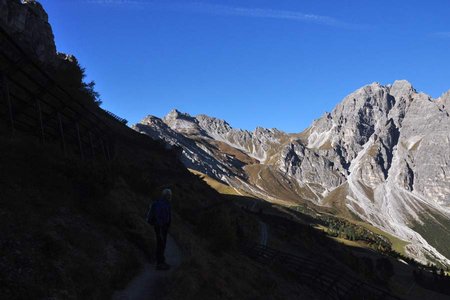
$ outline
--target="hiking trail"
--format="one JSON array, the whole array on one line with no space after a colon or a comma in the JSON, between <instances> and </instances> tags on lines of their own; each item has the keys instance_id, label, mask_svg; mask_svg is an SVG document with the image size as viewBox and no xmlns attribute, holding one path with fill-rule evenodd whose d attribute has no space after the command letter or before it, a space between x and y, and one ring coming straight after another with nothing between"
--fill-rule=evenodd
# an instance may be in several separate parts
<instances>
[{"instance_id":1,"label":"hiking trail","mask_svg":"<svg viewBox=\"0 0 450 300\"><path fill-rule=\"evenodd\" d=\"M138 275L130 281L124 290L116 291L113 295L112 300L147 300L151 299L153 300L162 298L161 292L158 286L163 280L169 277L172 273L181 263L181 259L182 257L180 249L172 237L168 234L165 254L167 263L171 265L171 269L167 271L157 271L154 264L146 263L143 267Z\"/></svg>"}]
</instances>

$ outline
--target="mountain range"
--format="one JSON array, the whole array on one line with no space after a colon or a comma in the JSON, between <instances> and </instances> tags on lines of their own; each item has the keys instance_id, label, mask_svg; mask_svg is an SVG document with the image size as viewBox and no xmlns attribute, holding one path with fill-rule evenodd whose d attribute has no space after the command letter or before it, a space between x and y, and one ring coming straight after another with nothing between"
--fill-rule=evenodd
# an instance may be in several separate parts
<instances>
[{"instance_id":1,"label":"mountain range","mask_svg":"<svg viewBox=\"0 0 450 300\"><path fill-rule=\"evenodd\" d=\"M360 88L347 96L330 112L317 119L303 132L292 134L275 129L257 128L253 131L232 128L226 121L204 115L193 116L174 110L162 118L147 116L132 128L155 139L165 141L168 147L180 148L180 158L186 167L209 176L231 187L239 194L248 195L290 207L308 205L316 209L354 220L368 223L406 242L405 253L423 263L439 261L450 265L450 91L435 99L426 94L419 92L406 80L398 80L391 85L371 84Z\"/></svg>"}]
</instances>

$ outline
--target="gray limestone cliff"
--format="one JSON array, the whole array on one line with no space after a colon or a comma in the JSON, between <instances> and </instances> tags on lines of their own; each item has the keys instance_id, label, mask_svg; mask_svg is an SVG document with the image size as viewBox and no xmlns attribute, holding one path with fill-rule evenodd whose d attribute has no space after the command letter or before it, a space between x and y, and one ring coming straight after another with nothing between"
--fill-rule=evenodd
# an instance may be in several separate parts
<instances>
[{"instance_id":1,"label":"gray limestone cliff","mask_svg":"<svg viewBox=\"0 0 450 300\"><path fill-rule=\"evenodd\" d=\"M438 100L416 91L408 81L400 80L390 85L375 83L365 86L348 95L330 112L313 122L311 126L299 134L288 134L275 129L256 128L253 132L233 128L225 121L204 115L192 116L174 110L156 124L144 121L134 127L156 138L164 139L183 148L189 167L204 172L248 193L271 200L277 199L295 203L309 200L320 206L336 205L347 210L360 219L380 228L408 242L406 249L410 255L421 261L438 260L448 263L450 240L440 243L425 229L431 226L440 234L448 234L450 228L450 92L444 93ZM329 199L333 191L339 189L346 193L338 193L341 198ZM290 191L278 183L284 182Z\"/></svg>"}]
</instances>

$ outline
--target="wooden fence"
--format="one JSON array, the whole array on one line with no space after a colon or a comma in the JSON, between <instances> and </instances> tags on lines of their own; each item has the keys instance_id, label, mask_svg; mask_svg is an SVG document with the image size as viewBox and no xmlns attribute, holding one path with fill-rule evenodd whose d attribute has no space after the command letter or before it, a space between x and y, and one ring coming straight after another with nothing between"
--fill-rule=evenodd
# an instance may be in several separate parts
<instances>
[{"instance_id":1,"label":"wooden fence","mask_svg":"<svg viewBox=\"0 0 450 300\"><path fill-rule=\"evenodd\" d=\"M38 137L42 143L60 143L62 151L66 154L70 153L79 155L83 159L91 159L102 158L110 161L114 155L114 146L115 140L111 126L113 122L125 124L125 120L92 104L84 104L74 97L50 75L17 42L0 26L0 128L5 133L14 136L19 132Z\"/></svg>"},{"instance_id":2,"label":"wooden fence","mask_svg":"<svg viewBox=\"0 0 450 300\"><path fill-rule=\"evenodd\" d=\"M250 244L243 246L244 253L256 261L264 265L278 265L295 275L301 283L312 288L321 294L324 299L334 299L339 300L360 299L395 300L402 300L388 291L368 283L358 278L334 269L325 263L307 258L285 253L263 245L257 244Z\"/></svg>"}]
</instances>

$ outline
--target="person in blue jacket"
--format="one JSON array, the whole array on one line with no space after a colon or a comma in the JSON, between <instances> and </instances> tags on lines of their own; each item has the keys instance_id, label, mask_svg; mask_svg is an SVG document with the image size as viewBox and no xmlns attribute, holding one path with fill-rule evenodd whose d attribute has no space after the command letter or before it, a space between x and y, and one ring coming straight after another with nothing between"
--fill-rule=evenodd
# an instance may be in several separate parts
<instances>
[{"instance_id":1,"label":"person in blue jacket","mask_svg":"<svg viewBox=\"0 0 450 300\"><path fill-rule=\"evenodd\" d=\"M170 203L172 196L172 191L169 189L164 189L160 198L153 202L147 215L147 222L154 226L156 237L156 270L166 270L170 269L170 265L166 263L164 252L165 252L168 230L170 226L171 222L171 207Z\"/></svg>"}]
</instances>

